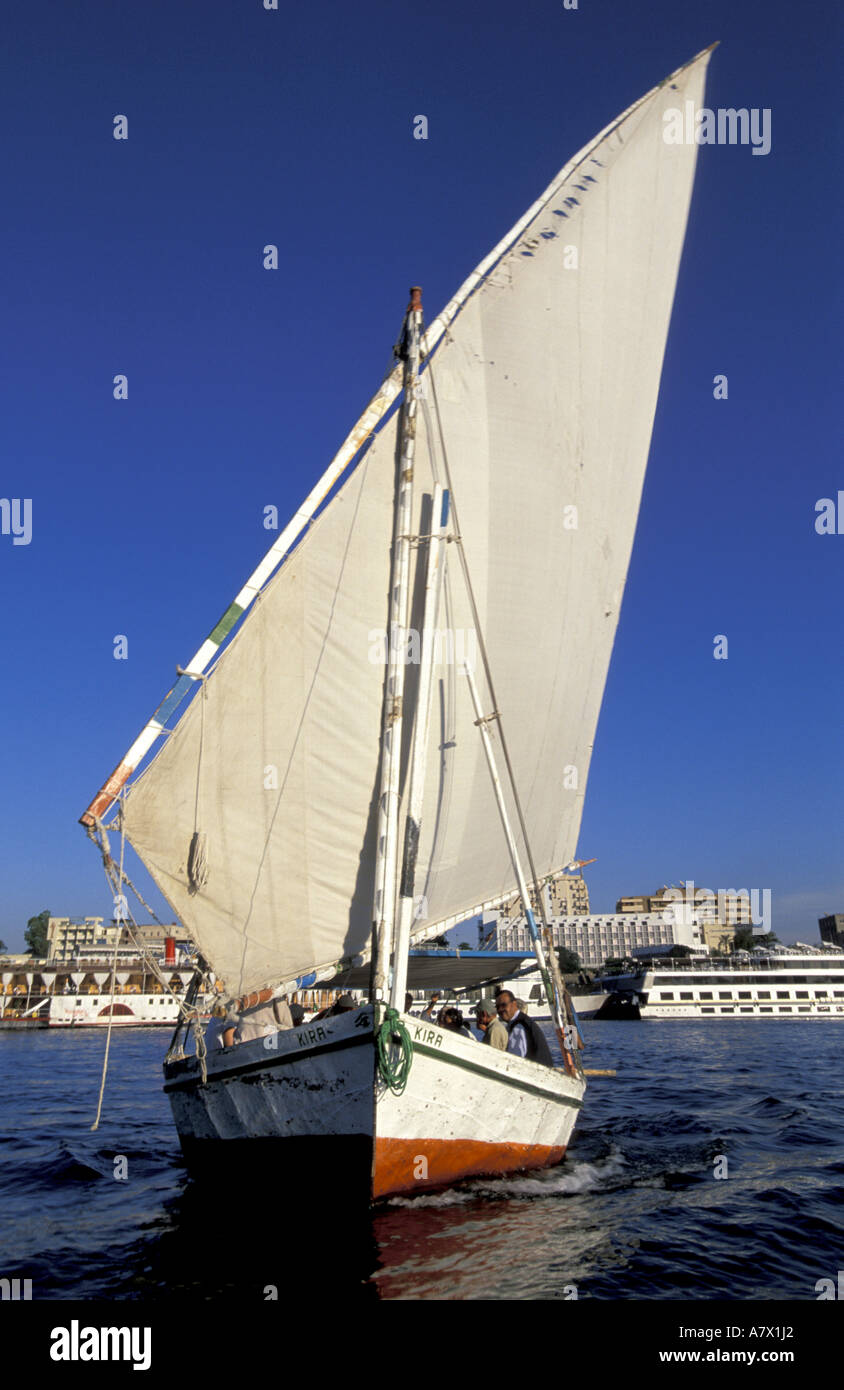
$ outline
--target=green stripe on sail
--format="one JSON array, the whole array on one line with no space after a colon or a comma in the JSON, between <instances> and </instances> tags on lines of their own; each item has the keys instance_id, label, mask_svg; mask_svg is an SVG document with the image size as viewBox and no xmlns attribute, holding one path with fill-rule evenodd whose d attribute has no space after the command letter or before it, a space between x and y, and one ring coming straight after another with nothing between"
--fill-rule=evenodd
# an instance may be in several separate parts
<instances>
[{"instance_id":1,"label":"green stripe on sail","mask_svg":"<svg viewBox=\"0 0 844 1390\"><path fill-rule=\"evenodd\" d=\"M219 646L237 622L245 610L234 601L225 612L209 635L208 640Z\"/></svg>"}]
</instances>

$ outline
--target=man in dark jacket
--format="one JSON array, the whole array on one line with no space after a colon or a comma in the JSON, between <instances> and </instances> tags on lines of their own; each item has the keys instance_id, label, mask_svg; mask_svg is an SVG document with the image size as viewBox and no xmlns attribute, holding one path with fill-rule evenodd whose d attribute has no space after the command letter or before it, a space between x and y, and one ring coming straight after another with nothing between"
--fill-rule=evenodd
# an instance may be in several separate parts
<instances>
[{"instance_id":1,"label":"man in dark jacket","mask_svg":"<svg viewBox=\"0 0 844 1390\"><path fill-rule=\"evenodd\" d=\"M499 1016L506 1024L509 1034L507 1049L509 1053L550 1066L554 1066L547 1042L537 1023L520 1010L517 1002L511 991L503 990L497 996L496 1006Z\"/></svg>"}]
</instances>

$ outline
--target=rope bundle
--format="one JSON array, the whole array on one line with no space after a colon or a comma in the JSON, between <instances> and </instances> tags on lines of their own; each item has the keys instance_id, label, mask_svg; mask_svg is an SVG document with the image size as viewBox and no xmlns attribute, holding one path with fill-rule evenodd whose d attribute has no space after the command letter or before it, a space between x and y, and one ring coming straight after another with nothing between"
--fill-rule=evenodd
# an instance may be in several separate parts
<instances>
[{"instance_id":1,"label":"rope bundle","mask_svg":"<svg viewBox=\"0 0 844 1390\"><path fill-rule=\"evenodd\" d=\"M376 1044L379 1073L384 1082L394 1094L401 1095L406 1087L412 1065L413 1047L410 1035L405 1025L401 1022L397 1011L388 1007L383 1021L376 1035ZM392 1047L395 1043L399 1045L399 1057L394 1062L392 1054Z\"/></svg>"}]
</instances>

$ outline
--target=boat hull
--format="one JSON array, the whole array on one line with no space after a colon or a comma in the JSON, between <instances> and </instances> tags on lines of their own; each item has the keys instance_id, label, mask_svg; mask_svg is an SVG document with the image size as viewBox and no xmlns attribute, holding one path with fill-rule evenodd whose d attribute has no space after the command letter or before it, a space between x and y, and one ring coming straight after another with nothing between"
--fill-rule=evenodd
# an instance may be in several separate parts
<instances>
[{"instance_id":1,"label":"boat hull","mask_svg":"<svg viewBox=\"0 0 844 1390\"><path fill-rule=\"evenodd\" d=\"M165 1084L185 1157L195 1170L243 1157L252 1166L262 1155L321 1182L327 1176L368 1193L374 1199L446 1186L467 1177L503 1174L552 1166L563 1159L583 1096L584 1079L518 1058L410 1017L403 1018L414 1049L406 1088L398 1095L385 1084L378 1070L372 1007L220 1051L208 1056L205 1083L194 1057L165 1066Z\"/></svg>"}]
</instances>

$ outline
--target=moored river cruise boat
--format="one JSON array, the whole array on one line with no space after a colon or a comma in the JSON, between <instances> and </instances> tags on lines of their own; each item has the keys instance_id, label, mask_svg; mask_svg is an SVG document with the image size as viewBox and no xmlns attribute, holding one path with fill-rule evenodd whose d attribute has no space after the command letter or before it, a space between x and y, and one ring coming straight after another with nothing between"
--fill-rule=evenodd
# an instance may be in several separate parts
<instances>
[{"instance_id":1,"label":"moored river cruise boat","mask_svg":"<svg viewBox=\"0 0 844 1390\"><path fill-rule=\"evenodd\" d=\"M817 949L808 947L738 952L727 958L664 959L621 974L604 977L601 983L610 995L601 1017L626 1017L643 1019L736 1018L844 1019L844 953L836 948Z\"/></svg>"}]
</instances>

